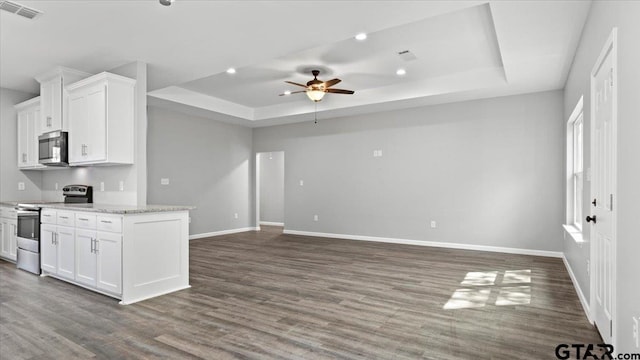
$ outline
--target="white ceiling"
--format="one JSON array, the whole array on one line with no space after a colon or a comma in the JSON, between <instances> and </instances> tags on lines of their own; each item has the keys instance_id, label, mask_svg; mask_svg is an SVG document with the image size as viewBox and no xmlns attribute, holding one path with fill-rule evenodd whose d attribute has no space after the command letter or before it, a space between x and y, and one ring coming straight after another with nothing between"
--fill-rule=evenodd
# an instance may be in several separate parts
<instances>
[{"instance_id":1,"label":"white ceiling","mask_svg":"<svg viewBox=\"0 0 640 360\"><path fill-rule=\"evenodd\" d=\"M45 13L32 21L0 11L0 86L35 93L39 87L33 77L58 65L95 73L137 60L148 63L148 85L151 104L250 126L264 126L312 119L315 106L304 94L278 96L282 91L302 89L284 83L285 79L303 84L312 78L310 69L321 69L320 79L327 80L336 77L343 80L335 88L356 90L354 95L327 94L317 108L319 118L348 115L423 105L563 88L591 1L294 1L220 1L178 0L170 7L161 6L157 0L18 1ZM396 53L409 49L418 59L411 61L402 60ZM352 37L359 32L368 32L368 38L361 42ZM394 72L401 67L407 70L407 75L397 76ZM237 68L237 74L226 74L228 67Z\"/></svg>"}]
</instances>

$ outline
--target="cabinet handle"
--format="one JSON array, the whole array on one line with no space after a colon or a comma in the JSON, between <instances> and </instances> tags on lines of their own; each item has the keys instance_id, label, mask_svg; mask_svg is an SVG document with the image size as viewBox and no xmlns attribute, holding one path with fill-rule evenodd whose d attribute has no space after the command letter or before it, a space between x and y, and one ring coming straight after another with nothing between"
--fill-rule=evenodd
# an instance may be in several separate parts
<instances>
[{"instance_id":1,"label":"cabinet handle","mask_svg":"<svg viewBox=\"0 0 640 360\"><path fill-rule=\"evenodd\" d=\"M99 250L98 246L99 244L97 240L97 239L98 238L94 239L95 243L94 253L98 254Z\"/></svg>"},{"instance_id":2,"label":"cabinet handle","mask_svg":"<svg viewBox=\"0 0 640 360\"><path fill-rule=\"evenodd\" d=\"M43 217L49 217L52 215L46 214L42 214Z\"/></svg>"},{"instance_id":3,"label":"cabinet handle","mask_svg":"<svg viewBox=\"0 0 640 360\"><path fill-rule=\"evenodd\" d=\"M95 239L91 238L91 245L90 252L93 253L94 253L94 240Z\"/></svg>"},{"instance_id":4,"label":"cabinet handle","mask_svg":"<svg viewBox=\"0 0 640 360\"><path fill-rule=\"evenodd\" d=\"M46 126L49 127L52 125L52 118L51 116L47 116L46 121Z\"/></svg>"},{"instance_id":5,"label":"cabinet handle","mask_svg":"<svg viewBox=\"0 0 640 360\"><path fill-rule=\"evenodd\" d=\"M78 218L78 220L87 221L88 221L88 218Z\"/></svg>"},{"instance_id":6,"label":"cabinet handle","mask_svg":"<svg viewBox=\"0 0 640 360\"><path fill-rule=\"evenodd\" d=\"M101 220L102 223L106 223L110 224L113 222L111 221L105 220Z\"/></svg>"},{"instance_id":7,"label":"cabinet handle","mask_svg":"<svg viewBox=\"0 0 640 360\"><path fill-rule=\"evenodd\" d=\"M58 216L62 219L68 219L68 217L64 216Z\"/></svg>"}]
</instances>

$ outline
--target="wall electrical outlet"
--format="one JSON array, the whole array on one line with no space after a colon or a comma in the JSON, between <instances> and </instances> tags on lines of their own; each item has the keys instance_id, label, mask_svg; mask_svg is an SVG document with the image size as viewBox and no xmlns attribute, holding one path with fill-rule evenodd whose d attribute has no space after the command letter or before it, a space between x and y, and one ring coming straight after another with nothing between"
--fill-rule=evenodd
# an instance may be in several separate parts
<instances>
[{"instance_id":1,"label":"wall electrical outlet","mask_svg":"<svg viewBox=\"0 0 640 360\"><path fill-rule=\"evenodd\" d=\"M23 191L25 190L25 183L23 182L18 182L18 190Z\"/></svg>"},{"instance_id":2,"label":"wall electrical outlet","mask_svg":"<svg viewBox=\"0 0 640 360\"><path fill-rule=\"evenodd\" d=\"M234 218L237 219L238 219L238 213L234 213Z\"/></svg>"},{"instance_id":3,"label":"wall electrical outlet","mask_svg":"<svg viewBox=\"0 0 640 360\"><path fill-rule=\"evenodd\" d=\"M161 178L161 182L160 180L161 185L169 185L170 181L169 182L169 178Z\"/></svg>"},{"instance_id":4,"label":"wall electrical outlet","mask_svg":"<svg viewBox=\"0 0 640 360\"><path fill-rule=\"evenodd\" d=\"M319 222L319 218L318 215L314 215L313 220L317 222L318 220Z\"/></svg>"},{"instance_id":5,"label":"wall electrical outlet","mask_svg":"<svg viewBox=\"0 0 640 360\"><path fill-rule=\"evenodd\" d=\"M105 187L104 182L100 182L100 191L103 192L105 191Z\"/></svg>"},{"instance_id":6,"label":"wall electrical outlet","mask_svg":"<svg viewBox=\"0 0 640 360\"><path fill-rule=\"evenodd\" d=\"M382 157L382 150L374 150L373 153L373 157Z\"/></svg>"},{"instance_id":7,"label":"wall electrical outlet","mask_svg":"<svg viewBox=\"0 0 640 360\"><path fill-rule=\"evenodd\" d=\"M119 191L124 191L124 183L121 179L119 182Z\"/></svg>"},{"instance_id":8,"label":"wall electrical outlet","mask_svg":"<svg viewBox=\"0 0 640 360\"><path fill-rule=\"evenodd\" d=\"M437 224L435 220L434 222L433 219L430 223L430 227L435 229L436 227L437 229Z\"/></svg>"},{"instance_id":9,"label":"wall electrical outlet","mask_svg":"<svg viewBox=\"0 0 640 360\"><path fill-rule=\"evenodd\" d=\"M54 185L54 189L57 190L58 190L59 184L56 182Z\"/></svg>"},{"instance_id":10,"label":"wall electrical outlet","mask_svg":"<svg viewBox=\"0 0 640 360\"><path fill-rule=\"evenodd\" d=\"M304 181L303 180L299 180L299 185L302 186L304 185Z\"/></svg>"}]
</instances>

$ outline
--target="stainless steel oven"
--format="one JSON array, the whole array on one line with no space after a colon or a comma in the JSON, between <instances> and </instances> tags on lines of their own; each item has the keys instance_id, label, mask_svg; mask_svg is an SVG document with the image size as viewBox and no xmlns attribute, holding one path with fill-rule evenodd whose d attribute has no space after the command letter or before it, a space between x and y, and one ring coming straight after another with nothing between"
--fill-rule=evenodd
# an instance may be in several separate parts
<instances>
[{"instance_id":1,"label":"stainless steel oven","mask_svg":"<svg viewBox=\"0 0 640 360\"><path fill-rule=\"evenodd\" d=\"M17 213L17 267L36 274L40 274L40 208L36 206L20 205L16 207Z\"/></svg>"},{"instance_id":2,"label":"stainless steel oven","mask_svg":"<svg viewBox=\"0 0 640 360\"><path fill-rule=\"evenodd\" d=\"M63 131L52 131L44 134L38 137L39 147L38 146L39 158L39 163L49 166L68 166L68 133Z\"/></svg>"}]
</instances>

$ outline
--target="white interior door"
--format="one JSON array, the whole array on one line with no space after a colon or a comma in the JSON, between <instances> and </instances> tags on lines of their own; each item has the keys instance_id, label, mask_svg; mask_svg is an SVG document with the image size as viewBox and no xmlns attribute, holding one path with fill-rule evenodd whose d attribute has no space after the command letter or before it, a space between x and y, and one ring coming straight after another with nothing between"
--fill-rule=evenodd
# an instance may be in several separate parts
<instances>
[{"instance_id":1,"label":"white interior door","mask_svg":"<svg viewBox=\"0 0 640 360\"><path fill-rule=\"evenodd\" d=\"M605 343L612 344L614 340L613 315L615 308L615 256L616 246L615 229L616 213L615 209L616 187L616 145L617 141L616 128L617 81L616 74L616 29L614 29L599 57L591 74L591 158L592 174L591 181L592 215L586 219L592 224L591 231L592 290L591 309L594 320Z\"/></svg>"}]
</instances>

